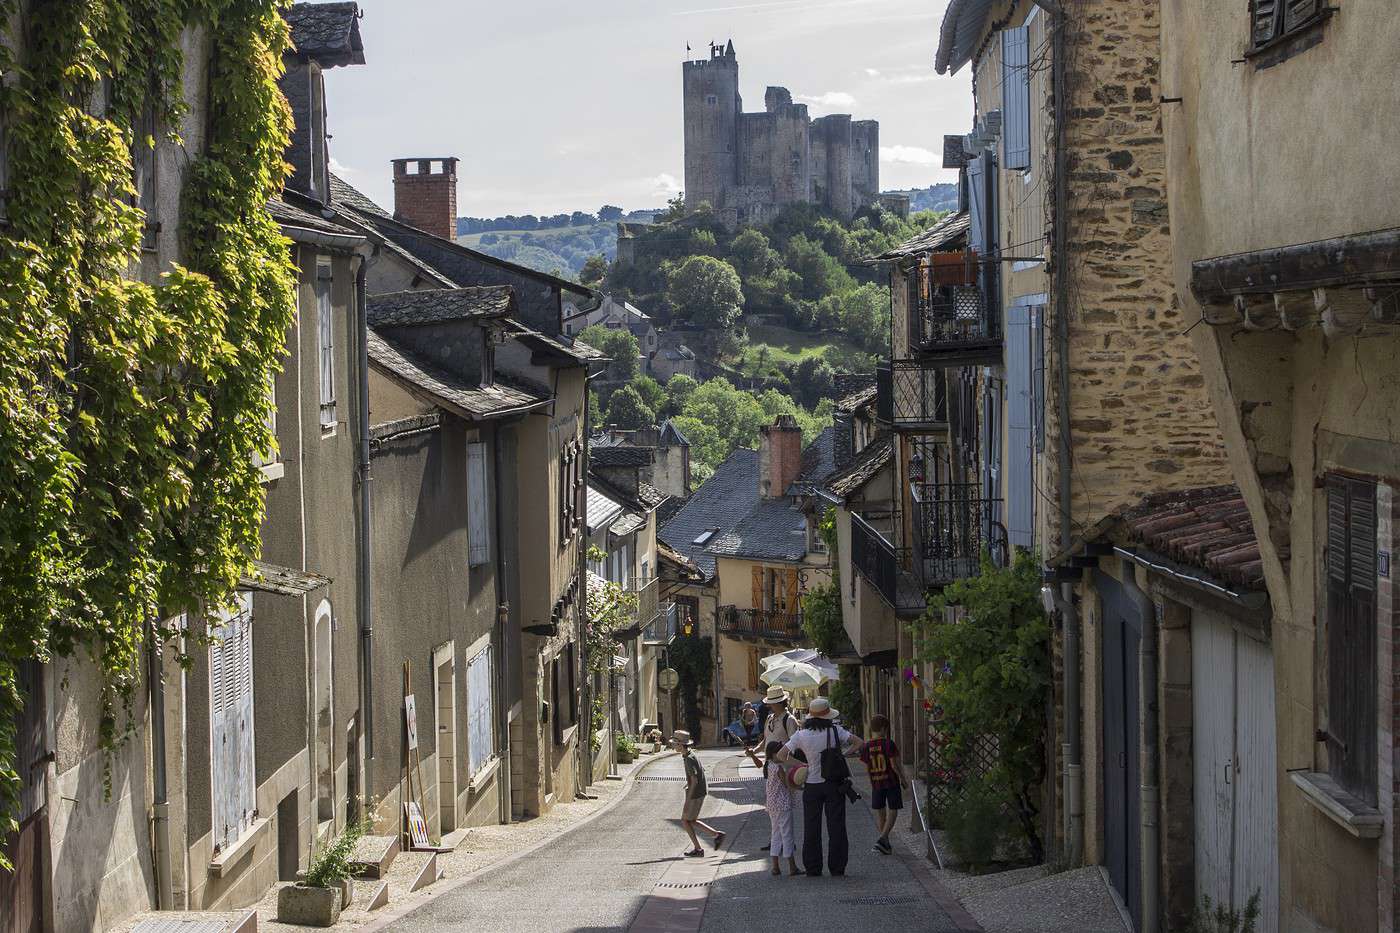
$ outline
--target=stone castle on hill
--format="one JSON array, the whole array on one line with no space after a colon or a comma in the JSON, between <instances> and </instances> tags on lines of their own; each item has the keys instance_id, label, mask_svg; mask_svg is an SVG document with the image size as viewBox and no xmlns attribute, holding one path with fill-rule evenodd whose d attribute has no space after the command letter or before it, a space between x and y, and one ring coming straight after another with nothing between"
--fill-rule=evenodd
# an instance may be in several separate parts
<instances>
[{"instance_id":1,"label":"stone castle on hill","mask_svg":"<svg viewBox=\"0 0 1400 933\"><path fill-rule=\"evenodd\" d=\"M846 219L879 197L879 123L873 120L853 121L851 115L839 114L812 119L805 104L795 104L787 88L767 87L764 111L744 113L739 88L737 60L732 40L724 47L711 44L709 59L683 63L685 175L684 192L687 208L708 201L722 222L731 228L743 223L761 224L771 219L785 204L813 202Z\"/></svg>"}]
</instances>

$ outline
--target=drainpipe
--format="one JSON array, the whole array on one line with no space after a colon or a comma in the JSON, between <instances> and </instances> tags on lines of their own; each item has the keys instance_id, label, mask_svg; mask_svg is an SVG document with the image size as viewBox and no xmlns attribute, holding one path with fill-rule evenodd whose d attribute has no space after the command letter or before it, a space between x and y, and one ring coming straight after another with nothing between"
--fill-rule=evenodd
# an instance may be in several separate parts
<instances>
[{"instance_id":1,"label":"drainpipe","mask_svg":"<svg viewBox=\"0 0 1400 933\"><path fill-rule=\"evenodd\" d=\"M151 720L153 804L154 812L154 836L153 840L156 880L157 910L174 910L170 838L162 650L156 640L154 626L147 620L147 653L149 700Z\"/></svg>"},{"instance_id":2,"label":"drainpipe","mask_svg":"<svg viewBox=\"0 0 1400 933\"><path fill-rule=\"evenodd\" d=\"M374 775L374 684L371 561L371 442L370 438L369 383L366 262L362 254L357 268L355 290L357 338L358 425L359 437L357 472L360 519L358 549L358 603L357 612L360 623L360 717L363 745L364 783L361 791L364 802L372 800L375 792ZM375 814L365 813L372 820Z\"/></svg>"},{"instance_id":3,"label":"drainpipe","mask_svg":"<svg viewBox=\"0 0 1400 933\"><path fill-rule=\"evenodd\" d=\"M498 771L501 788L500 820L502 824L511 823L512 803L510 745L510 712L512 705L509 693L510 679L510 604L507 596L508 568L505 554L502 511L502 486L505 475L502 463L502 443L507 424L498 425L493 438L494 498L493 514L496 560L496 588L499 601L497 609L496 629L493 639L498 648L495 657L498 683L497 724L500 765ZM514 431L515 418L511 420L509 430Z\"/></svg>"},{"instance_id":4,"label":"drainpipe","mask_svg":"<svg viewBox=\"0 0 1400 933\"><path fill-rule=\"evenodd\" d=\"M1158 692L1157 618L1154 604L1137 584L1135 563L1125 560L1124 587L1138 614L1141 626L1139 661L1140 678L1139 701L1141 722L1140 767L1140 796L1142 911L1142 933L1159 933L1159 869Z\"/></svg>"}]
</instances>

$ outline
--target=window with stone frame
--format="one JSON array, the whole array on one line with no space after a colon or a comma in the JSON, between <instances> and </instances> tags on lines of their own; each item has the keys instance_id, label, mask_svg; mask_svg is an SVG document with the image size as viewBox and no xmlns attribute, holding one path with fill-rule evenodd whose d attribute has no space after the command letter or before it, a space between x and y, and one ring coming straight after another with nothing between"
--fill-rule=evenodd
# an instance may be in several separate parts
<instances>
[{"instance_id":1,"label":"window with stone frame","mask_svg":"<svg viewBox=\"0 0 1400 933\"><path fill-rule=\"evenodd\" d=\"M1248 0L1250 20L1250 51L1257 51L1309 29L1331 13L1331 6L1323 0Z\"/></svg>"},{"instance_id":2,"label":"window with stone frame","mask_svg":"<svg viewBox=\"0 0 1400 933\"><path fill-rule=\"evenodd\" d=\"M1324 555L1326 588L1327 724L1321 735L1327 750L1328 772L1341 788L1375 807L1378 801L1377 535L1377 499L1374 481L1333 473L1326 476L1326 541Z\"/></svg>"}]
</instances>

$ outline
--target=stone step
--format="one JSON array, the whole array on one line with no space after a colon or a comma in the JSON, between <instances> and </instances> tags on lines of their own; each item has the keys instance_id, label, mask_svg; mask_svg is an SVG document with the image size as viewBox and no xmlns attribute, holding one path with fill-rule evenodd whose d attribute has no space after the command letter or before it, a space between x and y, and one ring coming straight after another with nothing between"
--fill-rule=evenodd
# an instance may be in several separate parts
<instances>
[{"instance_id":1,"label":"stone step","mask_svg":"<svg viewBox=\"0 0 1400 933\"><path fill-rule=\"evenodd\" d=\"M398 835L367 835L360 839L351 858L351 863L360 877L375 878L385 877L400 850L400 839Z\"/></svg>"}]
</instances>

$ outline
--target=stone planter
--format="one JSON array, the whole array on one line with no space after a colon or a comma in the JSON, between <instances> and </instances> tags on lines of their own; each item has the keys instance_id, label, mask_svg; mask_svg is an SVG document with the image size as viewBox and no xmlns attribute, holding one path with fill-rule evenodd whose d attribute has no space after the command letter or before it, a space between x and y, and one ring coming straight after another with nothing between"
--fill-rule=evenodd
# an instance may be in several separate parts
<instances>
[{"instance_id":1,"label":"stone planter","mask_svg":"<svg viewBox=\"0 0 1400 933\"><path fill-rule=\"evenodd\" d=\"M342 898L348 899L345 890L339 885L330 888L310 887L297 884L281 888L278 893L278 905L277 922L316 927L330 927L338 921L342 908Z\"/></svg>"},{"instance_id":2,"label":"stone planter","mask_svg":"<svg viewBox=\"0 0 1400 933\"><path fill-rule=\"evenodd\" d=\"M341 905L341 909L344 910L349 908L353 898L353 879L347 878L339 883L339 888L342 894Z\"/></svg>"}]
</instances>

